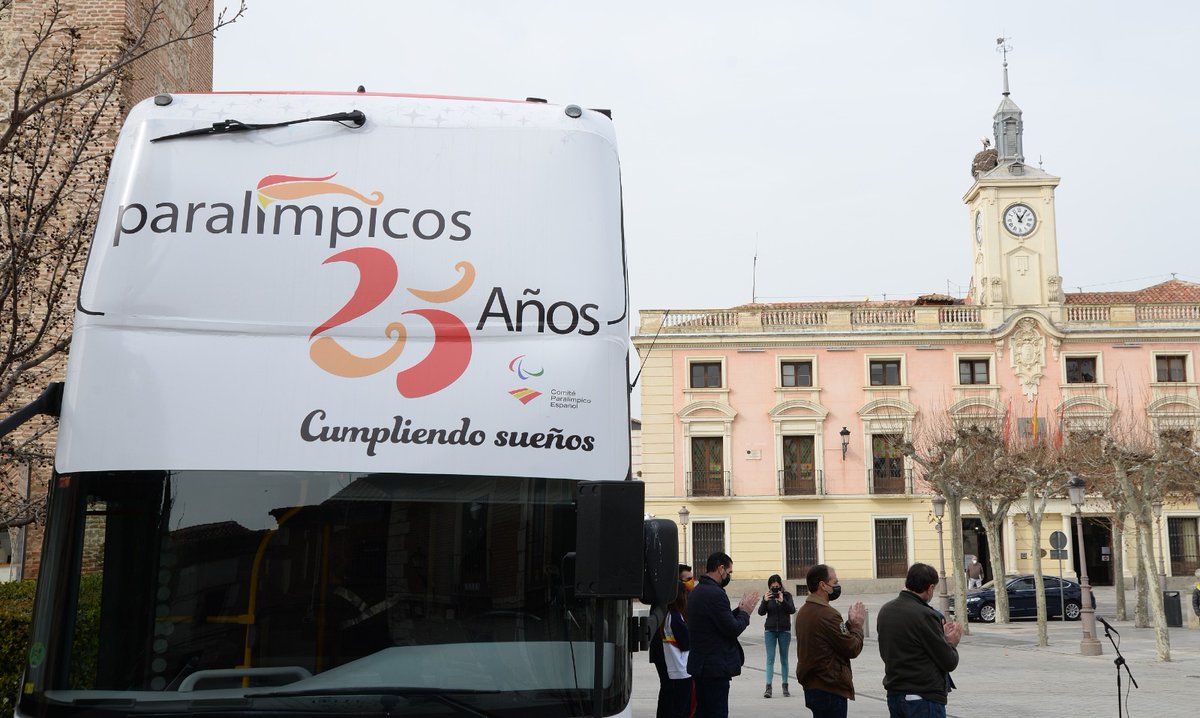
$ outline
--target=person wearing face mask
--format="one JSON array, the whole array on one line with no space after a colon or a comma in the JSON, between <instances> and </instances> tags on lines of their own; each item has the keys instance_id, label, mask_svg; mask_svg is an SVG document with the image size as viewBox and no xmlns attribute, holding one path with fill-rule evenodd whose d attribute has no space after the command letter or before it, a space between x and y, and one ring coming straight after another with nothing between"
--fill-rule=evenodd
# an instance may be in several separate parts
<instances>
[{"instance_id":1,"label":"person wearing face mask","mask_svg":"<svg viewBox=\"0 0 1200 718\"><path fill-rule=\"evenodd\" d=\"M740 675L745 656L737 638L749 625L751 611L758 601L759 595L755 590L745 593L737 607L731 610L729 598L725 590L732 577L733 563L731 557L722 552L717 552L708 557L705 574L701 575L696 586L688 596L688 625L691 643L686 672L693 677L697 702L695 718L726 718L728 714L728 698L732 676Z\"/></svg>"},{"instance_id":2,"label":"person wearing face mask","mask_svg":"<svg viewBox=\"0 0 1200 718\"><path fill-rule=\"evenodd\" d=\"M669 671L667 651L664 642L664 626L660 626L651 639L649 650L649 660L656 668L660 683L660 688L657 703L656 718L671 718L675 713L672 706L675 700L675 695L678 684L674 683ZM678 573L681 584L681 590L690 591L695 585L692 566L680 563L678 567Z\"/></svg>"},{"instance_id":3,"label":"person wearing face mask","mask_svg":"<svg viewBox=\"0 0 1200 718\"><path fill-rule=\"evenodd\" d=\"M766 671L766 686L763 698L771 698L776 652L777 646L781 664L782 693L784 697L789 697L788 670L788 656L790 640L791 616L796 611L792 595L783 588L781 576L775 574L768 579L768 593L763 597L758 610L759 615L766 616L764 627L764 637L767 656Z\"/></svg>"},{"instance_id":4,"label":"person wearing face mask","mask_svg":"<svg viewBox=\"0 0 1200 718\"><path fill-rule=\"evenodd\" d=\"M805 703L815 718L846 718L848 710L848 701L855 698L850 660L860 655L863 646L866 611L863 603L857 602L849 608L847 620L843 621L840 613L829 604L841 596L841 588L835 568L819 563L808 571L806 578L809 595L796 616L797 665L796 676L804 691Z\"/></svg>"},{"instance_id":5,"label":"person wearing face mask","mask_svg":"<svg viewBox=\"0 0 1200 718\"><path fill-rule=\"evenodd\" d=\"M950 673L957 667L959 660L957 649L962 633L961 625L954 621L946 621L940 612L929 605L939 580L938 571L928 564L916 563L907 572L904 590L880 609L877 620L878 646L885 668L883 683L887 693L887 701L890 718L907 718L913 716L945 718L948 692L955 687Z\"/></svg>"}]
</instances>

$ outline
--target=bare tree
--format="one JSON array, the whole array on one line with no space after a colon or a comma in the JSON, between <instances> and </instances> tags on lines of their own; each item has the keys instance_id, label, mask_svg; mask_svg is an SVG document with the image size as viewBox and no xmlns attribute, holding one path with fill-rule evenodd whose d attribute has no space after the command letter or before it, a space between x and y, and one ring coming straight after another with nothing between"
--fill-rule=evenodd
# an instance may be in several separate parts
<instances>
[{"instance_id":1,"label":"bare tree","mask_svg":"<svg viewBox=\"0 0 1200 718\"><path fill-rule=\"evenodd\" d=\"M964 495L974 504L984 528L990 546L999 548L1002 544L1000 537L1000 530L1011 508L1023 495L1023 485L1013 474L1002 469L1006 449L1004 436L992 426L972 426L969 433L970 459L963 461L961 477ZM990 568L995 582L995 622L1007 624L1010 615L1007 592L1004 588L1005 571L1002 550L989 551Z\"/></svg>"},{"instance_id":2,"label":"bare tree","mask_svg":"<svg viewBox=\"0 0 1200 718\"><path fill-rule=\"evenodd\" d=\"M1043 519L1050 497L1061 495L1068 479L1068 464L1064 459L1060 443L1056 441L1024 440L1012 444L999 457L996 463L998 473L1010 476L1021 490L1021 499L1018 503L1023 512L1031 531L1033 572L1034 576L1038 631L1038 646L1048 646L1047 608L1041 552Z\"/></svg>"},{"instance_id":3,"label":"bare tree","mask_svg":"<svg viewBox=\"0 0 1200 718\"><path fill-rule=\"evenodd\" d=\"M947 411L932 411L923 415L914 427L913 436L896 447L921 468L924 482L946 499L946 522L950 523L951 543L951 575L955 607L955 620L963 626L964 632L969 632L966 611L966 578L961 568L964 564L962 526L962 505L970 473L977 470L983 451L990 460L993 447L980 440L981 436L994 434L998 419L988 416L952 417Z\"/></svg>"},{"instance_id":4,"label":"bare tree","mask_svg":"<svg viewBox=\"0 0 1200 718\"><path fill-rule=\"evenodd\" d=\"M1097 488L1113 502L1115 514L1127 513L1134 525L1137 566L1138 603L1136 617L1139 626L1152 626L1156 636L1156 650L1159 661L1170 661L1170 641L1162 595L1156 577L1153 506L1154 502L1190 499L1195 486L1196 455L1191 446L1192 437L1189 429L1172 426L1166 417L1161 417L1153 427L1149 416L1126 412L1113 421L1101 440L1099 456L1084 462L1097 481Z\"/></svg>"},{"instance_id":5,"label":"bare tree","mask_svg":"<svg viewBox=\"0 0 1200 718\"><path fill-rule=\"evenodd\" d=\"M6 416L33 398L60 373L70 342L74 300L103 191L115 135L125 110L123 89L142 60L177 45L208 36L244 14L244 3L213 18L212 5L166 0L148 0L130 15L123 33L108 40L100 28L84 24L59 0L31 4L0 0L0 25L21 29L9 35L0 66L9 70L0 79L0 319L0 415ZM5 438L0 447L0 528L40 522L44 515L44 491L25 492L12 486L25 470L45 476L55 424L43 421Z\"/></svg>"}]
</instances>

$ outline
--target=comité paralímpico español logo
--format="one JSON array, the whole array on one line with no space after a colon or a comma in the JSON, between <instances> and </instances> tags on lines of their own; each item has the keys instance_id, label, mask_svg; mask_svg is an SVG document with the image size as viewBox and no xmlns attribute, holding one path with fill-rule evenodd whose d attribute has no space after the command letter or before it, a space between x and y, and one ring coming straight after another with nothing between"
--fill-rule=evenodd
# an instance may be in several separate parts
<instances>
[{"instance_id":1,"label":"comit\u00e9 paral\u00edmpico espa\u00f1ol logo","mask_svg":"<svg viewBox=\"0 0 1200 718\"><path fill-rule=\"evenodd\" d=\"M544 367L535 371L525 368L524 363L525 355L518 355L511 360L508 366L509 370L516 374L520 380L525 381L531 378L541 377L545 372ZM528 387L522 387L509 391L510 395L517 399L523 404L527 404L535 399L543 393Z\"/></svg>"},{"instance_id":2,"label":"comit\u00e9 paral\u00edmpico espa\u00f1ol logo","mask_svg":"<svg viewBox=\"0 0 1200 718\"><path fill-rule=\"evenodd\" d=\"M359 280L349 300L339 309L311 332L309 354L315 364L328 373L347 378L362 378L386 370L396 362L404 350L407 334L404 325L399 321L388 324L384 331L393 344L379 355L363 357L352 353L332 337L319 335L362 316L376 308L395 293L399 282L399 271L394 257L382 248L357 247L341 251L327 258L323 263L347 262L358 268ZM472 343L467 327L458 316L441 309L425 308L406 311L401 314L421 316L434 327L434 342L429 354L416 364L396 374L396 388L407 399L431 395L451 385L465 372L472 356ZM385 196L376 190L369 197L341 184L329 182L335 175L320 177L300 177L270 174L258 183L258 201L265 208L275 200L292 200L328 194L349 195L373 207L381 204ZM475 269L471 263L462 260L453 266L462 275L452 286L438 291L407 287L407 293L432 304L444 304L462 297L475 282Z\"/></svg>"}]
</instances>

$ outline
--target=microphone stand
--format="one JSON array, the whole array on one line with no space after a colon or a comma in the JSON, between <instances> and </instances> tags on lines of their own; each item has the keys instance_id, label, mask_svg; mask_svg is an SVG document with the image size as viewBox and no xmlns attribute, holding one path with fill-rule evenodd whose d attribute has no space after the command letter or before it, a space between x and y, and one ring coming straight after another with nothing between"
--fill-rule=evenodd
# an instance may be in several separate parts
<instances>
[{"instance_id":1,"label":"microphone stand","mask_svg":"<svg viewBox=\"0 0 1200 718\"><path fill-rule=\"evenodd\" d=\"M1114 664L1116 669L1116 673L1118 693L1118 718L1122 718L1122 688L1121 669L1124 668L1133 687L1137 688L1139 687L1130 670L1126 661L1120 652L1118 642L1113 639L1112 633L1106 623L1104 629L1105 635L1113 646L1116 657Z\"/></svg>"}]
</instances>

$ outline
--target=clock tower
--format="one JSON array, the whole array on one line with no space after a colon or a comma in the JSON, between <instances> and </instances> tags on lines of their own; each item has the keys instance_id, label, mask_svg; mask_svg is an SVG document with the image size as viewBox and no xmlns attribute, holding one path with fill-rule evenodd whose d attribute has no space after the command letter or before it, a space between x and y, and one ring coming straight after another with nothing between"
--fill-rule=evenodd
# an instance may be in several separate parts
<instances>
[{"instance_id":1,"label":"clock tower","mask_svg":"<svg viewBox=\"0 0 1200 718\"><path fill-rule=\"evenodd\" d=\"M1063 295L1058 267L1054 194L1060 178L1025 164L1023 148L1023 128L1022 111L1010 97L1006 58L1003 68L1003 98L993 118L994 150L985 139L985 149L976 156L972 166L973 185L964 197L970 223L973 267L970 302L982 308L985 322L994 326L1021 309L1038 309L1056 322L1062 319ZM1008 48L1001 40L1000 49L1006 53Z\"/></svg>"}]
</instances>

